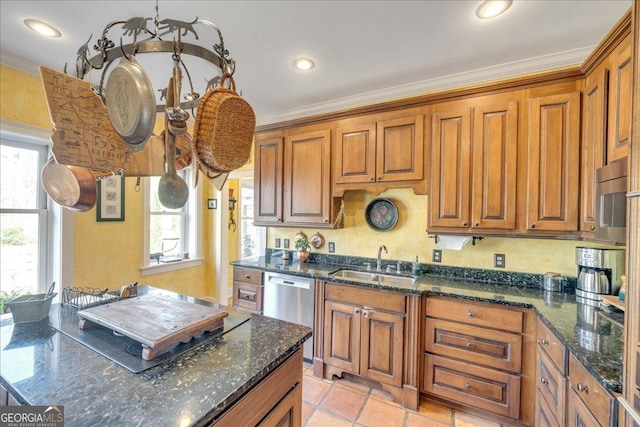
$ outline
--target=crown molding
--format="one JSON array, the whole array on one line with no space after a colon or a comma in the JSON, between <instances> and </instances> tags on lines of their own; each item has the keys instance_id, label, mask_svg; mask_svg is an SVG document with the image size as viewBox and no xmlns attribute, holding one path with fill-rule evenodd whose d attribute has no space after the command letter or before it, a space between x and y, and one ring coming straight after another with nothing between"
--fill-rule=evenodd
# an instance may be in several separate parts
<instances>
[{"instance_id":1,"label":"crown molding","mask_svg":"<svg viewBox=\"0 0 640 427\"><path fill-rule=\"evenodd\" d=\"M264 116L257 118L257 126L289 121L299 118L318 115L386 102L399 99L466 86L479 84L557 69L578 66L593 52L593 46L553 54L535 57L501 64L474 70L387 88L309 105Z\"/></svg>"},{"instance_id":2,"label":"crown molding","mask_svg":"<svg viewBox=\"0 0 640 427\"><path fill-rule=\"evenodd\" d=\"M31 61L25 59L13 53L4 50L0 50L0 64L16 69L20 71L38 76L40 76L38 64Z\"/></svg>"}]
</instances>

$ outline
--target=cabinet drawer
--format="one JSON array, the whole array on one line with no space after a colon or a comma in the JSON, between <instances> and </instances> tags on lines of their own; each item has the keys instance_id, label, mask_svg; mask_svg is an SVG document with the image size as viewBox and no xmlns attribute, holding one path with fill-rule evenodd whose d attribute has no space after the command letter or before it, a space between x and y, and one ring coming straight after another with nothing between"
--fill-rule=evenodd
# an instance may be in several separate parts
<instances>
[{"instance_id":1,"label":"cabinet drawer","mask_svg":"<svg viewBox=\"0 0 640 427\"><path fill-rule=\"evenodd\" d=\"M538 347L546 353L560 371L564 377L567 373L567 357L568 353L565 346L549 328L544 324L540 318L538 318L537 327L537 339Z\"/></svg>"},{"instance_id":2,"label":"cabinet drawer","mask_svg":"<svg viewBox=\"0 0 640 427\"><path fill-rule=\"evenodd\" d=\"M564 417L565 409L566 387L566 380L558 369L545 352L538 348L537 355L537 371L536 369L538 399L544 400L556 421L560 422Z\"/></svg>"},{"instance_id":3,"label":"cabinet drawer","mask_svg":"<svg viewBox=\"0 0 640 427\"><path fill-rule=\"evenodd\" d=\"M507 331L521 333L523 328L523 312L499 307L478 304L444 298L429 297L426 301L426 315L430 317L440 318L489 328L506 330Z\"/></svg>"},{"instance_id":4,"label":"cabinet drawer","mask_svg":"<svg viewBox=\"0 0 640 427\"><path fill-rule=\"evenodd\" d=\"M545 400L541 394L539 390L536 395L535 423L535 426L542 427L560 427L561 424L557 420L553 411L548 405Z\"/></svg>"},{"instance_id":5,"label":"cabinet drawer","mask_svg":"<svg viewBox=\"0 0 640 427\"><path fill-rule=\"evenodd\" d=\"M233 281L238 281L252 283L258 285L263 285L263 274L262 270L259 270L241 267L234 267L233 276Z\"/></svg>"},{"instance_id":6,"label":"cabinet drawer","mask_svg":"<svg viewBox=\"0 0 640 427\"><path fill-rule=\"evenodd\" d=\"M459 403L472 406L514 419L518 419L520 411L520 394L521 380L519 376L510 374L504 372L465 363L433 355L425 354L423 386L425 391L444 398L453 400Z\"/></svg>"},{"instance_id":7,"label":"cabinet drawer","mask_svg":"<svg viewBox=\"0 0 640 427\"><path fill-rule=\"evenodd\" d=\"M233 288L233 303L235 307L245 308L258 313L262 311L262 300L263 286L254 284L234 281Z\"/></svg>"},{"instance_id":8,"label":"cabinet drawer","mask_svg":"<svg viewBox=\"0 0 640 427\"><path fill-rule=\"evenodd\" d=\"M572 353L569 359L569 382L575 393L584 403L601 425L608 426L612 413L613 397L593 378L575 357Z\"/></svg>"},{"instance_id":9,"label":"cabinet drawer","mask_svg":"<svg viewBox=\"0 0 640 427\"><path fill-rule=\"evenodd\" d=\"M426 318L425 351L456 358L494 368L501 369L517 373L521 371L522 336L517 334L455 323L438 319Z\"/></svg>"},{"instance_id":10,"label":"cabinet drawer","mask_svg":"<svg viewBox=\"0 0 640 427\"><path fill-rule=\"evenodd\" d=\"M325 299L349 303L365 307L373 308L400 313L405 313L405 297L403 294L375 289L331 283L327 283L325 287Z\"/></svg>"}]
</instances>

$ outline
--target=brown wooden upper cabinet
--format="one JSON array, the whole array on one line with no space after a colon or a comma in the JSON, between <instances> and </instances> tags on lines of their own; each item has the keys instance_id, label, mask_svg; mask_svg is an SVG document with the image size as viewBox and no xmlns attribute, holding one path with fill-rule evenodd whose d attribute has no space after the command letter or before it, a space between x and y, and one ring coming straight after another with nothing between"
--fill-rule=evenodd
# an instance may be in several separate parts
<instances>
[{"instance_id":1,"label":"brown wooden upper cabinet","mask_svg":"<svg viewBox=\"0 0 640 427\"><path fill-rule=\"evenodd\" d=\"M529 98L528 130L528 144L527 211L526 226L529 231L578 231L578 213L580 154L580 126L581 96L580 91Z\"/></svg>"},{"instance_id":2,"label":"brown wooden upper cabinet","mask_svg":"<svg viewBox=\"0 0 640 427\"><path fill-rule=\"evenodd\" d=\"M372 192L379 193L389 188L398 186L398 182L420 181L424 179L424 140L423 133L424 123L423 114L418 114L414 108L413 112L401 111L388 114L342 121L338 123L334 153L335 184L333 193L337 196L342 195L346 189L364 189Z\"/></svg>"},{"instance_id":3,"label":"brown wooden upper cabinet","mask_svg":"<svg viewBox=\"0 0 640 427\"><path fill-rule=\"evenodd\" d=\"M595 229L595 195L596 191L595 180L595 170L604 165L605 159L607 123L607 94L609 73L605 67L601 66L585 79L585 94L583 106L584 116L584 121L581 154L581 193L580 216L580 230L591 234Z\"/></svg>"},{"instance_id":4,"label":"brown wooden upper cabinet","mask_svg":"<svg viewBox=\"0 0 640 427\"><path fill-rule=\"evenodd\" d=\"M432 116L431 161L429 231L452 229L482 229L513 230L516 225L516 177L518 138L518 102L513 94L479 98L467 101L441 104L436 106L436 111Z\"/></svg>"},{"instance_id":5,"label":"brown wooden upper cabinet","mask_svg":"<svg viewBox=\"0 0 640 427\"><path fill-rule=\"evenodd\" d=\"M631 135L632 119L631 108L633 72L631 58L631 36L624 39L611 55L608 104L607 157L607 164L617 159L628 156Z\"/></svg>"},{"instance_id":6,"label":"brown wooden upper cabinet","mask_svg":"<svg viewBox=\"0 0 640 427\"><path fill-rule=\"evenodd\" d=\"M254 200L255 206L255 223L262 225L274 225L281 224L283 220L282 210L283 168L284 139L283 132L278 132L256 135L254 153L254 181L256 196Z\"/></svg>"},{"instance_id":7,"label":"brown wooden upper cabinet","mask_svg":"<svg viewBox=\"0 0 640 427\"><path fill-rule=\"evenodd\" d=\"M301 226L305 225L330 227L332 222L330 185L331 181L330 172L331 129L300 128L294 130L286 136L284 147L284 178L283 197L284 225Z\"/></svg>"}]
</instances>

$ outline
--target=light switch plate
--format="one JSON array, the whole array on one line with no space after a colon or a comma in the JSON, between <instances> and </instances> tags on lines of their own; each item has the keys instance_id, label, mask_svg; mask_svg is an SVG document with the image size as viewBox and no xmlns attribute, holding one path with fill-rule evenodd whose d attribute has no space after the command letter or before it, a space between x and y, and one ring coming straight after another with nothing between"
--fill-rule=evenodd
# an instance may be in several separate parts
<instances>
[{"instance_id":1,"label":"light switch plate","mask_svg":"<svg viewBox=\"0 0 640 427\"><path fill-rule=\"evenodd\" d=\"M331 253L335 253L335 242L328 242L328 252Z\"/></svg>"},{"instance_id":2,"label":"light switch plate","mask_svg":"<svg viewBox=\"0 0 640 427\"><path fill-rule=\"evenodd\" d=\"M437 263L441 263L442 259L442 250L438 249L434 249L432 255L432 262Z\"/></svg>"},{"instance_id":3,"label":"light switch plate","mask_svg":"<svg viewBox=\"0 0 640 427\"><path fill-rule=\"evenodd\" d=\"M497 268L505 268L506 266L506 259L505 254L494 254L494 267Z\"/></svg>"},{"instance_id":4,"label":"light switch plate","mask_svg":"<svg viewBox=\"0 0 640 427\"><path fill-rule=\"evenodd\" d=\"M275 241L275 248L280 248L281 246L281 240L280 238L276 238Z\"/></svg>"}]
</instances>

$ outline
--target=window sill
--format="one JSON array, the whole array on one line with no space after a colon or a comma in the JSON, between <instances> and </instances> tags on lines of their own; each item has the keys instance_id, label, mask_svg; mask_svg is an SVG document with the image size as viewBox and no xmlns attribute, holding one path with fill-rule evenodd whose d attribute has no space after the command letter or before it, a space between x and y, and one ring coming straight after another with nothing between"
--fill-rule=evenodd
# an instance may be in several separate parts
<instances>
[{"instance_id":1,"label":"window sill","mask_svg":"<svg viewBox=\"0 0 640 427\"><path fill-rule=\"evenodd\" d=\"M158 274L180 270L188 268L198 267L202 265L202 258L193 258L185 260L168 263L153 264L151 265L141 267L141 275L146 276Z\"/></svg>"}]
</instances>

